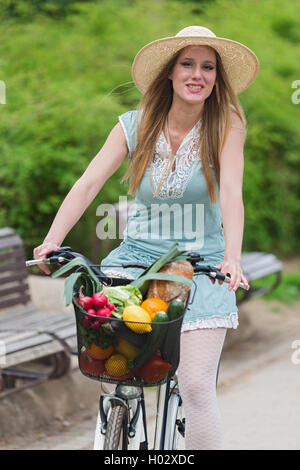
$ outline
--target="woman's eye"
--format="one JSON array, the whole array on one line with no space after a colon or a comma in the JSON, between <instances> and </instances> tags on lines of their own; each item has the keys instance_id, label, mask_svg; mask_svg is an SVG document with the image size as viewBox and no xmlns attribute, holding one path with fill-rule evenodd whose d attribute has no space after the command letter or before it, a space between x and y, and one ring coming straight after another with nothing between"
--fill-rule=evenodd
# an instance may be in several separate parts
<instances>
[{"instance_id":1,"label":"woman's eye","mask_svg":"<svg viewBox=\"0 0 300 470\"><path fill-rule=\"evenodd\" d=\"M192 66L192 63L187 62L184 62L180 64L185 67ZM203 67L205 68L203 69L213 70L214 67L209 65L207 65Z\"/></svg>"}]
</instances>

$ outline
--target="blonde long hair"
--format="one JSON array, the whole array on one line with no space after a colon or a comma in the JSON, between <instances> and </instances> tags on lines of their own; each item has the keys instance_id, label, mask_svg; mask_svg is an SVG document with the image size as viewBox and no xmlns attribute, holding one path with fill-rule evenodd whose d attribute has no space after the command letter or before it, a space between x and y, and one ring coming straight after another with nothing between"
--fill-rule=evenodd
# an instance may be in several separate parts
<instances>
[{"instance_id":1,"label":"blonde long hair","mask_svg":"<svg viewBox=\"0 0 300 470\"><path fill-rule=\"evenodd\" d=\"M215 172L216 180L220 186L220 157L230 126L230 109L232 105L246 128L246 120L240 103L230 84L219 54L214 50L216 57L216 83L210 95L205 101L203 109L199 146L199 150L201 158L202 169L206 182L211 203L215 204L217 199L215 186L212 173L209 165L211 161ZM136 148L131 155L130 164L121 182L130 179L129 194L134 196L147 167L151 163L155 150L157 140L163 129L173 100L173 91L172 82L168 78L182 50L177 52L153 81L146 91L137 108L138 127ZM162 177L154 194L157 194L163 182Z\"/></svg>"}]
</instances>

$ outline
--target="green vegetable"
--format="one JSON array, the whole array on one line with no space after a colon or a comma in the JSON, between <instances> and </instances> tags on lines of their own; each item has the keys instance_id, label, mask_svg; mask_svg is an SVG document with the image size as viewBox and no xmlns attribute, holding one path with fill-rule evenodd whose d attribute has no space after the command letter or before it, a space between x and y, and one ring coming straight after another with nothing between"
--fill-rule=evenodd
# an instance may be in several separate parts
<instances>
[{"instance_id":1,"label":"green vegetable","mask_svg":"<svg viewBox=\"0 0 300 470\"><path fill-rule=\"evenodd\" d=\"M169 306L168 304L167 314L170 320L174 320L178 318L182 315L183 315L185 309L185 305L181 298L177 298L170 302Z\"/></svg>"},{"instance_id":2,"label":"green vegetable","mask_svg":"<svg viewBox=\"0 0 300 470\"><path fill-rule=\"evenodd\" d=\"M108 303L113 303L115 306L115 310L112 311L112 315L116 317L121 319L123 310L126 306L131 305L140 305L142 302L142 295L139 289L135 286L129 285L124 286L120 286L108 287L104 288L102 292L106 295L108 299Z\"/></svg>"},{"instance_id":3,"label":"green vegetable","mask_svg":"<svg viewBox=\"0 0 300 470\"><path fill-rule=\"evenodd\" d=\"M84 268L87 272L73 273L67 277L65 281L64 297L65 297L67 307L72 301L73 292L74 288L79 287L83 285L85 295L92 296L96 292L102 291L102 286L99 280L88 265L84 259L80 257L76 257L61 268L51 275L52 278L56 278L64 274L71 269L80 266Z\"/></svg>"},{"instance_id":4,"label":"green vegetable","mask_svg":"<svg viewBox=\"0 0 300 470\"><path fill-rule=\"evenodd\" d=\"M161 325L161 324L169 321L168 315L164 312L158 312L155 316L151 323L152 327L152 331L149 335L147 341L143 347L142 351L133 359L128 361L128 367L131 369L136 369L142 366L152 358L161 346L165 338L166 332L169 325Z\"/></svg>"},{"instance_id":5,"label":"green vegetable","mask_svg":"<svg viewBox=\"0 0 300 470\"><path fill-rule=\"evenodd\" d=\"M81 346L84 346L87 350L93 342L94 343L99 346L105 349L111 345L116 345L117 341L115 337L107 335L103 332L101 328L98 330L91 329L86 331L79 322L77 326L78 330L78 333L80 337Z\"/></svg>"},{"instance_id":6,"label":"green vegetable","mask_svg":"<svg viewBox=\"0 0 300 470\"><path fill-rule=\"evenodd\" d=\"M177 298L170 302L167 310L167 314L170 320L174 322L169 324L168 334L160 349L162 357L164 360L172 364L178 364L180 357L180 332L184 313L185 309L185 305L181 298ZM181 316L182 320L178 320Z\"/></svg>"}]
</instances>

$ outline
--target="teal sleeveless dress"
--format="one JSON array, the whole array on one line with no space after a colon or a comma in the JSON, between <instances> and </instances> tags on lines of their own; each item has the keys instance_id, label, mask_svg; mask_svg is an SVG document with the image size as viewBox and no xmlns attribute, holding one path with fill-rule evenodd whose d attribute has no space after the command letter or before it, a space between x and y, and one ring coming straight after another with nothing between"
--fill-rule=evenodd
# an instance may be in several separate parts
<instances>
[{"instance_id":1,"label":"teal sleeveless dress","mask_svg":"<svg viewBox=\"0 0 300 470\"><path fill-rule=\"evenodd\" d=\"M170 147L163 133L159 137L152 163L147 168L135 195L135 212L128 220L120 245L109 253L101 262L102 271L109 274L126 275L136 278L143 270L139 268L122 268L121 264L128 261L150 264L169 249L172 244L176 241L181 249L200 253L204 260L202 264L216 265L224 261L225 243L219 199L215 205L211 204L204 176L202 172L200 156L196 146L201 130L201 122L199 120L183 141L175 156L175 168L168 168L167 163ZM229 291L227 283L213 284L206 275L195 275L189 303L183 320L182 331L203 328L214 328L219 327L238 328L238 314L235 291ZM130 158L137 141L138 111L128 111L119 117L126 139ZM153 194L165 169L167 176L157 196ZM216 185L215 173L211 164L213 177Z\"/></svg>"}]
</instances>

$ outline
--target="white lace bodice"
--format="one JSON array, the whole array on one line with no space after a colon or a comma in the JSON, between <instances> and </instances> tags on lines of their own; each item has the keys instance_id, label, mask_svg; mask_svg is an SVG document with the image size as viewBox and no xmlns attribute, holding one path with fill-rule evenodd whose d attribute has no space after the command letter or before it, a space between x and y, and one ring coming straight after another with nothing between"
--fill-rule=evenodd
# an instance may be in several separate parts
<instances>
[{"instance_id":1,"label":"white lace bodice","mask_svg":"<svg viewBox=\"0 0 300 470\"><path fill-rule=\"evenodd\" d=\"M157 196L159 199L174 198L181 198L193 173L193 167L200 158L198 147L199 139L199 135L201 124L201 120L199 120L189 133L184 138L175 156L175 169L170 168L164 183L163 183ZM163 132L160 135L156 145L156 150L153 158L151 172L151 184L155 192L162 175L166 169L166 166L169 164L168 159L170 152L172 151Z\"/></svg>"}]
</instances>

